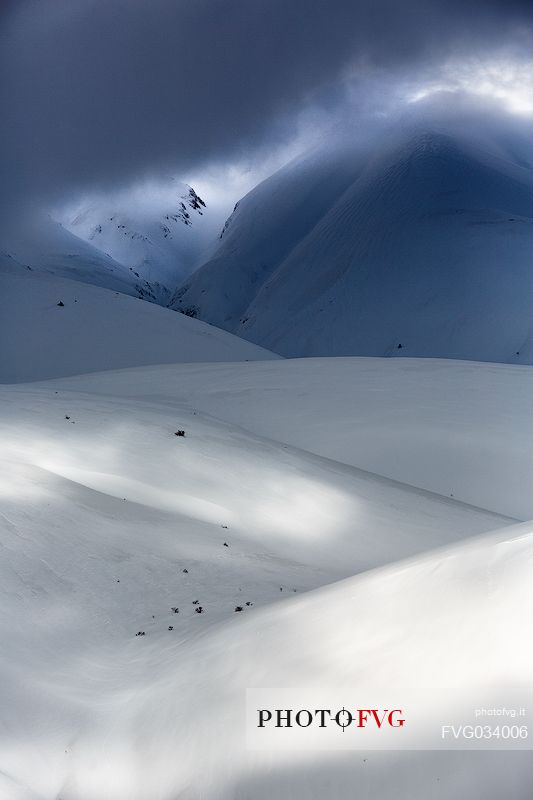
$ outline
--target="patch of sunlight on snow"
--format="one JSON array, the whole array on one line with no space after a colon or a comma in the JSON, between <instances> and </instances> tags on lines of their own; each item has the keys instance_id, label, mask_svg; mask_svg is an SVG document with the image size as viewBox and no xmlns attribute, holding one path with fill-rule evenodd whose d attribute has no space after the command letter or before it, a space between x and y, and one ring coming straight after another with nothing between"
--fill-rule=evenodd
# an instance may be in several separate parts
<instances>
[{"instance_id":1,"label":"patch of sunlight on snow","mask_svg":"<svg viewBox=\"0 0 533 800\"><path fill-rule=\"evenodd\" d=\"M254 510L257 521L280 532L289 528L291 532L304 537L320 538L324 535L345 526L349 519L353 519L358 507L353 499L337 490L309 478L281 476L277 479L273 478L265 486L264 501L257 504Z\"/></svg>"},{"instance_id":2,"label":"patch of sunlight on snow","mask_svg":"<svg viewBox=\"0 0 533 800\"><path fill-rule=\"evenodd\" d=\"M189 494L177 492L173 489L166 490L136 479L105 472L88 470L45 460L39 465L49 471L60 476L96 491L119 498L123 497L130 501L167 511L180 513L205 522L217 523L222 518L227 517L228 513L227 508L209 500Z\"/></svg>"},{"instance_id":3,"label":"patch of sunlight on snow","mask_svg":"<svg viewBox=\"0 0 533 800\"><path fill-rule=\"evenodd\" d=\"M304 538L317 541L334 532L348 529L360 510L358 500L317 476L312 468L303 472L291 461L278 463L278 455L237 445L233 439L209 444L208 450L202 442L194 449L190 449L185 460L175 451L164 446L147 457L142 441L137 440L134 431L120 429L92 438L82 435L66 443L47 437L34 437L30 444L17 440L5 443L11 459L20 463L14 474L23 473L9 489L16 489L18 497L32 488L24 478L24 468L31 465L96 492L208 523L238 525L248 529L248 534L260 536L266 531L278 536Z\"/></svg>"},{"instance_id":4,"label":"patch of sunlight on snow","mask_svg":"<svg viewBox=\"0 0 533 800\"><path fill-rule=\"evenodd\" d=\"M77 764L74 790L81 786L84 797L101 798L108 800L122 800L126 797L133 797L138 796L138 767L136 753L114 742L112 750L108 748L106 740L86 745L83 762ZM98 769L93 768L98 763Z\"/></svg>"}]
</instances>

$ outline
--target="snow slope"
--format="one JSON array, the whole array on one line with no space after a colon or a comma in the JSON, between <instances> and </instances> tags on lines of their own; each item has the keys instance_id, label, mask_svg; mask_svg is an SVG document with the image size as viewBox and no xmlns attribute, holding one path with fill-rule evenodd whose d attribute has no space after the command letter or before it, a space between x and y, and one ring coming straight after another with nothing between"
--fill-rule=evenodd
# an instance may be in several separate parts
<instances>
[{"instance_id":1,"label":"snow slope","mask_svg":"<svg viewBox=\"0 0 533 800\"><path fill-rule=\"evenodd\" d=\"M10 259L4 259L0 279L0 383L17 382L146 364L158 364L179 361L234 361L277 357L260 348L201 322L120 293L23 269Z\"/></svg>"},{"instance_id":2,"label":"snow slope","mask_svg":"<svg viewBox=\"0 0 533 800\"><path fill-rule=\"evenodd\" d=\"M531 487L533 476L533 423L531 413L533 394L533 371L528 367L480 363L422 359L329 358L274 361L231 365L173 365L75 378L60 383L61 388L148 399L163 396L266 437L363 469L523 520L533 518Z\"/></svg>"},{"instance_id":3,"label":"snow slope","mask_svg":"<svg viewBox=\"0 0 533 800\"><path fill-rule=\"evenodd\" d=\"M333 205L362 169L364 156L350 147L348 155L342 147L340 154L337 148L315 148L303 158L298 158L260 184L239 201L220 234L220 243L209 262L195 273L175 294L171 302L171 307L211 320L213 324L232 330L238 328L241 319L260 288L273 273L298 241L306 236Z\"/></svg>"},{"instance_id":4,"label":"snow slope","mask_svg":"<svg viewBox=\"0 0 533 800\"><path fill-rule=\"evenodd\" d=\"M64 381L1 387L1 544L6 557L0 561L0 626L5 647L0 660L1 703L0 766L5 800L128 800L281 796L323 798L325 781L345 791L366 766L351 754L334 768L314 759L302 775L297 763L278 765L245 755L240 724L244 687L281 681L287 686L321 676L330 683L361 683L373 675L384 685L398 679L484 683L527 682L532 667L527 636L519 637L530 607L531 536L504 531L488 542L427 560L426 550L509 524L496 515L407 487L253 434L177 402L172 386L148 399L99 395L101 375L94 375L94 393L87 375L83 392L63 386ZM447 754L426 758L381 754L368 767L378 782L361 791L360 797L402 797L425 796L430 786L439 800L452 785L465 790L478 780L490 800L499 798L494 756L466 759ZM512 785L523 789L531 777L531 760L501 757L500 777L512 769ZM409 555L415 559L290 602L301 593ZM503 657L510 639L516 641L511 662ZM479 623L489 613L493 637ZM437 656L445 650L449 657L435 670ZM460 595L450 596L452 572ZM472 629L480 632L463 650ZM390 665L378 671L378 657Z\"/></svg>"},{"instance_id":5,"label":"snow slope","mask_svg":"<svg viewBox=\"0 0 533 800\"><path fill-rule=\"evenodd\" d=\"M7 261L18 265L28 271L41 272L106 288L135 296L142 296L141 290L148 290L128 268L68 231L59 223L48 216L37 215L24 221L20 219L18 227L14 225L8 232L4 230L0 231L0 248L2 259L2 272Z\"/></svg>"},{"instance_id":6,"label":"snow slope","mask_svg":"<svg viewBox=\"0 0 533 800\"><path fill-rule=\"evenodd\" d=\"M362 160L360 152L339 151L337 160L315 153L308 169L323 182L343 172L347 180L334 185L318 210L316 197L306 195L311 176L300 182L295 165L283 169L242 200L228 226L242 241L222 240L219 250L176 294L175 305L286 356L364 355L379 356L420 356L532 364L533 340L530 309L533 303L533 274L530 263L533 246L533 148L515 121L469 112L460 125L428 112L397 126L398 134L382 133ZM258 270L256 251L261 252L265 239L284 242L282 249L269 245L265 273ZM321 184L316 178L316 191L321 194ZM290 205L279 198L291 197ZM270 214L273 204L279 213Z\"/></svg>"},{"instance_id":7,"label":"snow slope","mask_svg":"<svg viewBox=\"0 0 533 800\"><path fill-rule=\"evenodd\" d=\"M134 763L134 751L123 753L123 769L131 778L131 798L143 797L156 779L164 796L233 798L315 800L332 797L383 798L449 800L453 798L472 798L529 800L533 786L533 760L530 753L413 752L391 753L250 752L245 749L242 728L242 704L247 687L349 686L361 697L369 687L501 688L532 687L533 650L527 621L533 611L533 529L530 523L482 539L344 581L267 609L194 641L185 655L184 648L169 653L167 668L162 667L154 693L137 704L126 724L116 726L107 747L119 747L131 726L138 732L140 746L150 748L146 766ZM162 746L149 746L164 712L170 731ZM173 659L182 656L178 675L172 667ZM88 772L75 785L83 798L83 782ZM99 776L93 784L96 791L106 783ZM201 754L190 745L201 740ZM215 680L211 664L217 663Z\"/></svg>"}]
</instances>

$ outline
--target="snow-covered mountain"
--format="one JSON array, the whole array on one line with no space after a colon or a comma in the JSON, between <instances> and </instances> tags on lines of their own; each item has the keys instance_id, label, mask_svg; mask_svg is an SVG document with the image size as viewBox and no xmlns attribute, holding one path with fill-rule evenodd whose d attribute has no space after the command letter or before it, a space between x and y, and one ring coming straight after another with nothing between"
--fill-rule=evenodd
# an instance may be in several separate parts
<instances>
[{"instance_id":1,"label":"snow-covered mountain","mask_svg":"<svg viewBox=\"0 0 533 800\"><path fill-rule=\"evenodd\" d=\"M221 209L208 209L203 199L190 186L172 179L157 184L138 187L104 196L94 196L73 207L58 209L56 219L50 215L29 213L0 230L0 266L17 264L36 272L44 272L132 295L166 307L176 285L195 268L214 240L221 224Z\"/></svg>"},{"instance_id":2,"label":"snow-covered mountain","mask_svg":"<svg viewBox=\"0 0 533 800\"><path fill-rule=\"evenodd\" d=\"M386 131L363 152L343 148L336 154L318 152L281 170L240 201L212 258L177 291L172 305L288 356L337 355L433 356L533 364L533 334L531 310L533 306L533 146L516 121L471 110L458 119L441 118L430 108L406 118L392 133Z\"/></svg>"},{"instance_id":3,"label":"snow-covered mountain","mask_svg":"<svg viewBox=\"0 0 533 800\"><path fill-rule=\"evenodd\" d=\"M210 261L199 269L174 295L170 306L193 316L208 317L216 324L227 329L239 327L240 321L247 308L264 284L292 250L296 242L306 237L346 190L363 168L365 154L350 147L340 149L319 147L304 157L296 159L263 182L239 201L219 234L219 245Z\"/></svg>"},{"instance_id":4,"label":"snow-covered mountain","mask_svg":"<svg viewBox=\"0 0 533 800\"><path fill-rule=\"evenodd\" d=\"M63 211L62 221L66 228L101 251L107 253L129 269L144 293L143 297L162 305L167 304L175 287L194 270L221 224L220 213L207 207L206 203L190 186L172 178L155 186L145 186L102 197L94 197L84 201L76 208Z\"/></svg>"}]
</instances>

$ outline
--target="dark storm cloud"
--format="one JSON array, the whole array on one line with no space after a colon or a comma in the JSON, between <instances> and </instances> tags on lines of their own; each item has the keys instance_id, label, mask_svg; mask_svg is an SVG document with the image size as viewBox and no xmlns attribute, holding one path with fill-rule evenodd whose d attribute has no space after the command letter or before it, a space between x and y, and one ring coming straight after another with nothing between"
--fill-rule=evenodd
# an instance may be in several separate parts
<instances>
[{"instance_id":1,"label":"dark storm cloud","mask_svg":"<svg viewBox=\"0 0 533 800\"><path fill-rule=\"evenodd\" d=\"M4 1L0 30L0 99L3 119L0 132L3 184L11 196L61 192L78 185L112 183L166 168L189 170L205 162L238 157L240 153L290 138L298 111L315 102L333 110L340 95L338 81L348 69L362 74L377 66L388 81L402 70L423 71L451 51L471 51L529 35L530 3L508 1L356 0L20 0L16 3Z\"/></svg>"}]
</instances>

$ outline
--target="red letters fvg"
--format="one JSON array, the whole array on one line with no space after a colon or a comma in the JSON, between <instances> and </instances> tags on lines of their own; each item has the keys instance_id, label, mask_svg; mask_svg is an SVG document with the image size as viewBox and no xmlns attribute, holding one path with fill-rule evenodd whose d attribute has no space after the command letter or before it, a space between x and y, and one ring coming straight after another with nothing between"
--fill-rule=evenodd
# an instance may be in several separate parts
<instances>
[{"instance_id":1,"label":"red letters fvg","mask_svg":"<svg viewBox=\"0 0 533 800\"><path fill-rule=\"evenodd\" d=\"M380 729L385 727L400 728L404 726L405 722L402 709L358 709L351 711L344 707L333 714L331 709L257 709L258 715L258 728L264 728L268 726L277 728L308 727L315 724L319 727L327 727L328 723L335 724L343 730L351 725L360 728L376 727Z\"/></svg>"}]
</instances>

